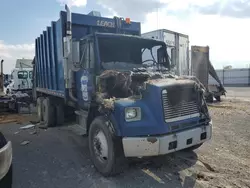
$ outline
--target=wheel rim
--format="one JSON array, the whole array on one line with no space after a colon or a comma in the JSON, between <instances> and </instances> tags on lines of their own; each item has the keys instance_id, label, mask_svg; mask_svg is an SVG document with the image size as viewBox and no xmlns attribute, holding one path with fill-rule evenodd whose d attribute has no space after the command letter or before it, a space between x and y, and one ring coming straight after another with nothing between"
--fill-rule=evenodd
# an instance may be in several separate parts
<instances>
[{"instance_id":1,"label":"wheel rim","mask_svg":"<svg viewBox=\"0 0 250 188\"><path fill-rule=\"evenodd\" d=\"M104 133L102 132L104 131L98 130L95 134L93 138L93 146L95 155L98 160L103 163L106 163L108 159L108 144L107 139Z\"/></svg>"}]
</instances>

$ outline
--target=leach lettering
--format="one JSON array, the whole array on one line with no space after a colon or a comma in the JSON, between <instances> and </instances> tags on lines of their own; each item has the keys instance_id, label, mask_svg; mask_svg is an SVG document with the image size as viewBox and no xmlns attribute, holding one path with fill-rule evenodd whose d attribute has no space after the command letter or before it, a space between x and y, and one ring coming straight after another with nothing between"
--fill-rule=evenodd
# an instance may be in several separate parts
<instances>
[{"instance_id":1,"label":"leach lettering","mask_svg":"<svg viewBox=\"0 0 250 188\"><path fill-rule=\"evenodd\" d=\"M115 23L111 21L109 21L97 20L97 24L98 26L109 27L114 28L115 27Z\"/></svg>"}]
</instances>

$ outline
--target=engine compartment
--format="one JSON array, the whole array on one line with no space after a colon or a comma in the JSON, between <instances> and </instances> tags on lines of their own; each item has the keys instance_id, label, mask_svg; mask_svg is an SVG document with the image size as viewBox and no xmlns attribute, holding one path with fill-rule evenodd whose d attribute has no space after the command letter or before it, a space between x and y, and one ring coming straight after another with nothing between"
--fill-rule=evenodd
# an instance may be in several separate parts
<instances>
[{"instance_id":1,"label":"engine compartment","mask_svg":"<svg viewBox=\"0 0 250 188\"><path fill-rule=\"evenodd\" d=\"M107 70L102 73L99 78L99 82L100 90L101 93L106 93L106 97L114 98L125 98L130 97L134 95L140 95L141 91L144 87L146 82L150 80L170 77L174 78L168 74L169 75L164 75L163 73L159 72L151 72L146 70L148 69L141 68L139 69L133 69L133 71L122 72L114 70Z\"/></svg>"}]
</instances>

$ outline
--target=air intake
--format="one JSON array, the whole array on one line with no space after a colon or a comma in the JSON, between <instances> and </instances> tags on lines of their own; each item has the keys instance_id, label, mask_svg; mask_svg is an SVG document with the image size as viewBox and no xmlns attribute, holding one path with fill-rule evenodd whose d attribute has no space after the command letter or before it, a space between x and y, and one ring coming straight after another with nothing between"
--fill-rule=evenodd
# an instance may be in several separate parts
<instances>
[{"instance_id":1,"label":"air intake","mask_svg":"<svg viewBox=\"0 0 250 188\"><path fill-rule=\"evenodd\" d=\"M97 11L90 11L92 12L88 13L88 15L92 16L101 17L101 13Z\"/></svg>"}]
</instances>

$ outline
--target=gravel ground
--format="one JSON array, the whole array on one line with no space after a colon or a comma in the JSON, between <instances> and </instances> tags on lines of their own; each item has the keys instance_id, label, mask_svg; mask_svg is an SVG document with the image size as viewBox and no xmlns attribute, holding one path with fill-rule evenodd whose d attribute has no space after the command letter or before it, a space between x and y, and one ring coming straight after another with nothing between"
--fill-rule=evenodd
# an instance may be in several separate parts
<instances>
[{"instance_id":1,"label":"gravel ground","mask_svg":"<svg viewBox=\"0 0 250 188\"><path fill-rule=\"evenodd\" d=\"M227 87L225 88L227 92L226 95L227 97L237 99L245 100L250 101L250 87Z\"/></svg>"},{"instance_id":2,"label":"gravel ground","mask_svg":"<svg viewBox=\"0 0 250 188\"><path fill-rule=\"evenodd\" d=\"M219 188L230 187L250 187L250 107L250 102L233 99L224 99L222 103L215 104L209 107L213 120L213 135L212 140L206 143L201 147L193 152L179 152L165 157L164 165L160 168L156 163L143 161L132 163L128 169L122 174L118 176L110 178L105 178L98 174L91 163L87 146L87 139L74 133L72 130L64 127L58 128L51 128L46 130L37 128L24 130L19 130L22 122L0 125L6 137L12 141L14 149L14 156L13 160L14 168L14 184L13 188L59 188L108 187L112 188L121 187L190 187L215 187ZM31 119L28 115L24 119ZM26 144L22 141L30 141Z\"/></svg>"}]
</instances>

